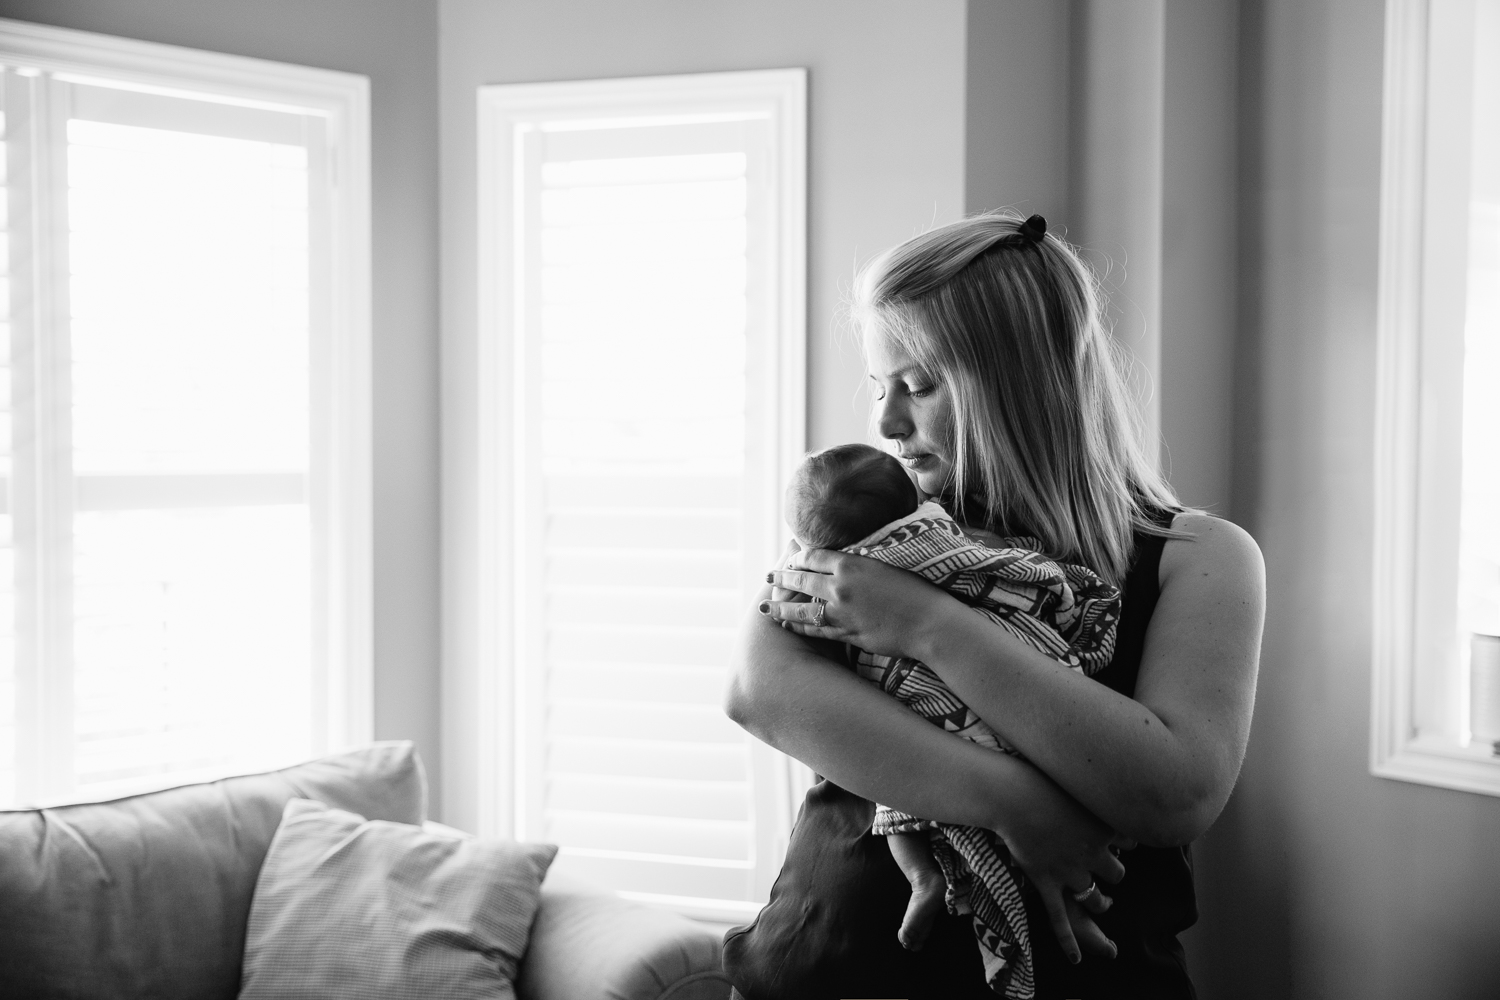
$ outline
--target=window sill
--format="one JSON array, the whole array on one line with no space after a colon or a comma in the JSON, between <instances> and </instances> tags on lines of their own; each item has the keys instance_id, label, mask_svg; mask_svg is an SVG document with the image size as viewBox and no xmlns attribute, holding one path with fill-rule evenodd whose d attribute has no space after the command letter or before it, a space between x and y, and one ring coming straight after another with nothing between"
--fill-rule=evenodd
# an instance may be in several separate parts
<instances>
[{"instance_id":1,"label":"window sill","mask_svg":"<svg viewBox=\"0 0 1500 1000\"><path fill-rule=\"evenodd\" d=\"M1408 740L1401 746L1385 754L1377 753L1371 764L1371 772L1374 776L1413 782L1481 794L1500 796L1500 753L1478 741L1466 748L1437 737L1421 737Z\"/></svg>"}]
</instances>

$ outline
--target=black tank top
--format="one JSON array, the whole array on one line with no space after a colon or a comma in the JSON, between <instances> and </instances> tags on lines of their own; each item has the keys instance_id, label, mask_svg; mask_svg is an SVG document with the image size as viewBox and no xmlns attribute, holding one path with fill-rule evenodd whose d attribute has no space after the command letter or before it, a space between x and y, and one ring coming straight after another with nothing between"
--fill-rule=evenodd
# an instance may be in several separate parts
<instances>
[{"instance_id":1,"label":"black tank top","mask_svg":"<svg viewBox=\"0 0 1500 1000\"><path fill-rule=\"evenodd\" d=\"M1056 941L1038 895L1028 889L1025 893L1039 1000L1195 1000L1196 993L1188 977L1184 953L1176 936L1196 922L1197 914L1189 847L1158 848L1141 846L1120 855L1127 874L1117 886L1103 886L1114 902L1110 910L1094 919L1120 950L1115 960L1086 957L1078 966L1069 965ZM1159 596L1159 566L1165 538L1138 532L1135 539L1135 556L1125 582L1114 659L1093 678L1123 695L1134 697L1146 632ZM969 918L943 916L928 940L923 987L910 994L915 997L973 1000L997 996L985 986ZM1173 511L1160 511L1152 519L1164 527L1170 527ZM948 967L929 960L946 955Z\"/></svg>"},{"instance_id":2,"label":"black tank top","mask_svg":"<svg viewBox=\"0 0 1500 1000\"><path fill-rule=\"evenodd\" d=\"M1191 1000L1197 996L1187 975L1184 952L1176 936L1196 922L1197 914L1189 847L1158 848L1141 846L1120 855L1127 876L1117 885L1103 887L1115 904L1095 921L1120 950L1113 961L1086 958L1078 967L1067 964L1044 913L1033 896L1028 908L1033 954L1037 963L1038 1000L1073 998L1080 1000ZM1126 580L1113 660L1093 678L1125 696L1134 697L1146 632L1159 597L1159 566L1165 538L1137 533L1135 558ZM1152 520L1169 528L1174 512L1160 511Z\"/></svg>"}]
</instances>

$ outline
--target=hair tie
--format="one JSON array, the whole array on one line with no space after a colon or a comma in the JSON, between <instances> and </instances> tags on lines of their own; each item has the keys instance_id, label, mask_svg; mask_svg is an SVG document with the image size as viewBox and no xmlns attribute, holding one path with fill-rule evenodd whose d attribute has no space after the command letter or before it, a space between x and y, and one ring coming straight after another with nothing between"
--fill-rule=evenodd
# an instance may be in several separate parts
<instances>
[{"instance_id":1,"label":"hair tie","mask_svg":"<svg viewBox=\"0 0 1500 1000\"><path fill-rule=\"evenodd\" d=\"M1045 218L1038 214L1033 214L1021 224L1019 233L1032 243L1040 243L1046 234L1047 226Z\"/></svg>"}]
</instances>

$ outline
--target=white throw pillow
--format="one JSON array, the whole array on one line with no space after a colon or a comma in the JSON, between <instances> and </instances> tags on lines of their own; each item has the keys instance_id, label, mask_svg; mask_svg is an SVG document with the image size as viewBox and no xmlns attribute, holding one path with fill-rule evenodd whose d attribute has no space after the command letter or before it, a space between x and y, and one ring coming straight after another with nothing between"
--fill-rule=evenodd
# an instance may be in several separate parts
<instances>
[{"instance_id":1,"label":"white throw pillow","mask_svg":"<svg viewBox=\"0 0 1500 1000\"><path fill-rule=\"evenodd\" d=\"M406 824L374 821L306 799L289 801L256 883L248 924L240 1000L406 1000L410 998L514 998L513 984L537 908L541 882L557 850L556 846L455 837Z\"/></svg>"}]
</instances>

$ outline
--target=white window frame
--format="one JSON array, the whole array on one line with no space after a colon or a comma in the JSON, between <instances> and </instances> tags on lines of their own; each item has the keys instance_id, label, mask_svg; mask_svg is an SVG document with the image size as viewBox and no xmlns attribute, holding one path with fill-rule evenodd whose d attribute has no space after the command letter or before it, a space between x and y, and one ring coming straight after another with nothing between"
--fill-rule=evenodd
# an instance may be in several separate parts
<instances>
[{"instance_id":1,"label":"white window frame","mask_svg":"<svg viewBox=\"0 0 1500 1000\"><path fill-rule=\"evenodd\" d=\"M1457 527L1436 510L1430 470L1456 468L1459 443L1452 435L1452 400L1461 396L1461 384L1423 364L1425 358L1463 342L1466 242L1436 231L1440 223L1426 210L1454 157L1434 145L1447 130L1435 127L1438 115L1468 114L1429 97L1430 73L1446 71L1430 53L1434 12L1445 0L1387 0L1386 20L1374 482L1372 710L1369 765L1372 775L1491 795L1500 795L1500 760L1485 746L1465 747L1423 725L1431 704L1466 703L1427 638L1441 629L1425 604L1446 600L1421 584L1444 577L1443 552L1456 543Z\"/></svg>"},{"instance_id":2,"label":"white window frame","mask_svg":"<svg viewBox=\"0 0 1500 1000\"><path fill-rule=\"evenodd\" d=\"M310 444L313 464L307 489L314 524L314 663L325 663L319 694L326 708L316 722L328 751L367 743L373 738L371 375L370 108L368 77L0 18L0 62L30 75L225 105L318 116L323 122L329 168L327 252L310 264L327 272L326 322L312 327L313 350L325 353L323 382L312 387L313 425L325 428ZM17 663L17 712L41 721L70 708L71 694L54 678L24 675Z\"/></svg>"},{"instance_id":3,"label":"white window frame","mask_svg":"<svg viewBox=\"0 0 1500 1000\"><path fill-rule=\"evenodd\" d=\"M805 451L806 370L806 70L787 69L742 72L480 87L478 94L478 183L477 546L477 715L476 822L480 835L515 836L517 813L515 809L519 697L512 609L514 557L507 544L516 508L508 472L512 467L516 415L511 405L518 374L513 348L520 307L514 281L517 249L508 235L517 233L514 198L518 131L565 119L588 120L606 110L611 117L711 114L720 116L728 107L771 116L781 190L776 219L780 270L775 323L775 399L765 405L777 425L769 431L778 474L763 508L779 513L788 475ZM763 898L781 863L794 814L807 784L805 768L760 743L752 748L757 886ZM704 909L688 900L655 900L700 918L738 921L751 913ZM787 536L778 516L767 534L784 542ZM767 546L766 565L772 565L781 554L780 546Z\"/></svg>"}]
</instances>

